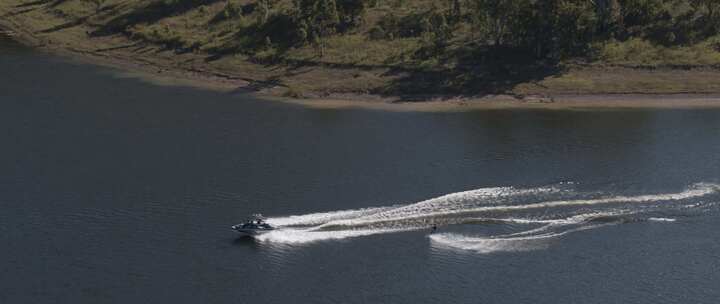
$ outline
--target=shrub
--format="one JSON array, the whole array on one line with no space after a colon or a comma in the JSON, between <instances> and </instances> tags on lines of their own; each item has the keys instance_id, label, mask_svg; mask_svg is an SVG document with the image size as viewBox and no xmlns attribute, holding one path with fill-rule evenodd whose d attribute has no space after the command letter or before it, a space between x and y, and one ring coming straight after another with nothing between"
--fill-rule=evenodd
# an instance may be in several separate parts
<instances>
[{"instance_id":1,"label":"shrub","mask_svg":"<svg viewBox=\"0 0 720 304\"><path fill-rule=\"evenodd\" d=\"M215 23L223 21L241 17L242 13L241 7L230 0L225 6L210 22Z\"/></svg>"},{"instance_id":2,"label":"shrub","mask_svg":"<svg viewBox=\"0 0 720 304\"><path fill-rule=\"evenodd\" d=\"M448 36L451 32L445 16L442 11L430 10L424 12L416 13L401 17L391 13L382 18L378 23L378 26L372 30L374 37L373 39L377 39L379 34L384 33L385 39L420 37L427 33L431 33L443 37Z\"/></svg>"},{"instance_id":3,"label":"shrub","mask_svg":"<svg viewBox=\"0 0 720 304\"><path fill-rule=\"evenodd\" d=\"M299 99L304 97L303 91L296 87L292 86L288 86L286 91L283 94L284 97L295 98Z\"/></svg>"}]
</instances>

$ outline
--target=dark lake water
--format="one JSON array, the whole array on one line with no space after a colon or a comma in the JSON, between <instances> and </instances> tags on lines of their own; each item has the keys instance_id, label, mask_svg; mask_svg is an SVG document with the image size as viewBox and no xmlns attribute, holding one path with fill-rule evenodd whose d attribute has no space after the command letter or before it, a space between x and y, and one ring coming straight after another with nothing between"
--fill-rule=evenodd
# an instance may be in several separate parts
<instances>
[{"instance_id":1,"label":"dark lake water","mask_svg":"<svg viewBox=\"0 0 720 304\"><path fill-rule=\"evenodd\" d=\"M479 111L459 113L425 113L311 109L238 95L148 84L136 79L119 77L111 70L68 62L0 41L0 303L717 303L720 293L720 110L534 111ZM228 227L261 212L279 229L255 239L238 238ZM436 233L428 234L432 223L440 226Z\"/></svg>"}]
</instances>

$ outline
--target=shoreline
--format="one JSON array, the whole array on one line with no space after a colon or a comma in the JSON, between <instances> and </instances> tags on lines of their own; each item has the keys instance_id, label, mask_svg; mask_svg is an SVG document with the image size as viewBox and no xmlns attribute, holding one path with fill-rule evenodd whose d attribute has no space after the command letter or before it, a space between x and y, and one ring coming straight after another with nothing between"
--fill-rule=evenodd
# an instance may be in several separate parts
<instances>
[{"instance_id":1,"label":"shoreline","mask_svg":"<svg viewBox=\"0 0 720 304\"><path fill-rule=\"evenodd\" d=\"M571 110L596 109L608 109L689 108L720 108L720 93L696 93L690 92L668 93L629 93L571 94L532 94L521 96L508 94L477 96L385 96L355 93L330 94L305 98L282 97L283 86L256 80L193 66L183 67L176 62L154 58L147 59L134 57L114 52L104 52L79 48L70 44L39 37L30 31L20 22L6 16L0 22L0 35L6 36L24 46L53 55L57 55L78 63L102 66L117 70L120 77L131 77L158 85L184 86L230 93L248 94L257 98L321 109L367 109L391 111L450 112L473 110L522 109Z\"/></svg>"},{"instance_id":2,"label":"shoreline","mask_svg":"<svg viewBox=\"0 0 720 304\"><path fill-rule=\"evenodd\" d=\"M577 95L555 96L553 102L531 102L523 101L508 95L502 95L473 98L456 98L439 101L405 102L363 101L354 100L326 98L322 99L301 99L265 98L293 104L297 104L311 108L322 109L364 109L403 112L459 112L477 110L571 110L579 111L588 110L607 110L658 109L691 109L720 108L720 94L598 94Z\"/></svg>"},{"instance_id":3,"label":"shoreline","mask_svg":"<svg viewBox=\"0 0 720 304\"><path fill-rule=\"evenodd\" d=\"M250 81L219 73L179 68L158 62L154 62L132 58L113 53L103 53L96 51L85 50L68 46L63 46L59 43L49 39L44 40L27 31L17 31L18 28L23 29L27 27L12 21L3 19L0 23L0 35L5 36L23 46L54 56L59 56L67 60L83 64L94 65L110 68L119 71L121 75L129 76L153 83L158 84L186 86L219 91L230 91L249 86Z\"/></svg>"}]
</instances>

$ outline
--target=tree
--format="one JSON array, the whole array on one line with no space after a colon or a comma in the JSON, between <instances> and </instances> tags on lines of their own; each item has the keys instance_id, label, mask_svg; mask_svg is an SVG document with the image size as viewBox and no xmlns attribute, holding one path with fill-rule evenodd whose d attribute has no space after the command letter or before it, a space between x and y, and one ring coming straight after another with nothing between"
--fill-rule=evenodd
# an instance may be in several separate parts
<instances>
[{"instance_id":1,"label":"tree","mask_svg":"<svg viewBox=\"0 0 720 304\"><path fill-rule=\"evenodd\" d=\"M651 25L661 16L665 10L664 3L670 0L619 0L618 2L622 9L622 16L625 26L629 28L635 26L646 27Z\"/></svg>"},{"instance_id":2,"label":"tree","mask_svg":"<svg viewBox=\"0 0 720 304\"><path fill-rule=\"evenodd\" d=\"M367 0L335 0L338 13L340 20L339 25L341 33L355 27L361 24L367 5Z\"/></svg>"},{"instance_id":3,"label":"tree","mask_svg":"<svg viewBox=\"0 0 720 304\"><path fill-rule=\"evenodd\" d=\"M445 47L447 43L452 37L453 33L444 12L436 9L434 9L423 16L421 21L423 37L426 44L432 46L432 50L435 54L439 52Z\"/></svg>"},{"instance_id":4,"label":"tree","mask_svg":"<svg viewBox=\"0 0 720 304\"><path fill-rule=\"evenodd\" d=\"M458 22L462 16L462 7L461 0L449 0L448 4L450 8L449 12L449 16L452 20L454 22Z\"/></svg>"},{"instance_id":5,"label":"tree","mask_svg":"<svg viewBox=\"0 0 720 304\"><path fill-rule=\"evenodd\" d=\"M598 29L599 34L608 37L615 38L623 30L623 22L622 9L618 0L594 0L595 10L599 16Z\"/></svg>"},{"instance_id":6,"label":"tree","mask_svg":"<svg viewBox=\"0 0 720 304\"><path fill-rule=\"evenodd\" d=\"M580 53L585 50L593 40L597 30L597 2L586 0L471 0L473 5L471 12L473 22L477 23L474 32L479 31L496 46L507 46L526 51L531 51L537 58L549 58L558 59L563 55ZM613 0L605 0L609 3L608 9L613 7ZM619 12L619 6L615 6L615 12Z\"/></svg>"},{"instance_id":7,"label":"tree","mask_svg":"<svg viewBox=\"0 0 720 304\"><path fill-rule=\"evenodd\" d=\"M518 20L521 7L528 1L516 0L472 0L473 9L473 14L476 14L473 19L485 24L482 26L486 31L489 39L493 41L496 46L502 45L509 34L513 33L512 29L514 25Z\"/></svg>"},{"instance_id":8,"label":"tree","mask_svg":"<svg viewBox=\"0 0 720 304\"><path fill-rule=\"evenodd\" d=\"M268 21L270 14L271 10L275 4L276 4L277 0L259 0L259 4L262 10L262 17L261 22L264 23Z\"/></svg>"},{"instance_id":9,"label":"tree","mask_svg":"<svg viewBox=\"0 0 720 304\"><path fill-rule=\"evenodd\" d=\"M304 29L307 39L319 48L321 57L325 55L325 48L326 38L336 31L336 27L340 21L335 0L296 0L295 2L297 13L297 17L305 28Z\"/></svg>"},{"instance_id":10,"label":"tree","mask_svg":"<svg viewBox=\"0 0 720 304\"><path fill-rule=\"evenodd\" d=\"M720 29L720 1L716 0L690 0L690 3L696 11L703 11L703 21L710 32L709 35L715 35Z\"/></svg>"},{"instance_id":11,"label":"tree","mask_svg":"<svg viewBox=\"0 0 720 304\"><path fill-rule=\"evenodd\" d=\"M598 19L591 2L583 0L546 0L536 2L531 15L523 18L526 22L524 33L528 36L523 39L531 44L537 57L550 57L557 60L561 56L583 53L592 41L596 33Z\"/></svg>"}]
</instances>

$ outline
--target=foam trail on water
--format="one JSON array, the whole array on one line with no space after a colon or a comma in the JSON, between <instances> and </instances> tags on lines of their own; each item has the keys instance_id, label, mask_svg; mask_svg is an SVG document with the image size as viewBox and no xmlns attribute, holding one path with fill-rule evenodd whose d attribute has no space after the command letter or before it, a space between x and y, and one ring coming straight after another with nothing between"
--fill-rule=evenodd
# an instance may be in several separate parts
<instances>
[{"instance_id":1,"label":"foam trail on water","mask_svg":"<svg viewBox=\"0 0 720 304\"><path fill-rule=\"evenodd\" d=\"M593 222L598 219L609 219L615 217L626 216L633 213L632 211L628 212L618 210L614 212L592 212L569 217L564 219L545 221L541 222L549 223L536 229L502 235L483 237L476 237L453 233L447 233L431 235L429 237L434 246L444 248L465 250L480 253L488 253L506 251L525 251L543 249L550 245L551 241L571 233L599 228L620 223L618 220L601 223Z\"/></svg>"},{"instance_id":2,"label":"foam trail on water","mask_svg":"<svg viewBox=\"0 0 720 304\"><path fill-rule=\"evenodd\" d=\"M333 223L359 219L381 218L392 219L414 214L430 213L438 209L461 209L476 205L486 205L501 202L505 199L526 195L536 196L545 193L555 193L562 190L552 187L547 187L528 189L516 189L512 187L492 187L460 192L450 194L413 204L384 207L377 207L352 210L343 210L282 217L270 217L266 221L279 229L257 237L257 240L287 243L304 243L322 240L342 239L346 238L393 232L405 231L417 229L426 229L428 225L386 225L382 227L343 227L339 229L324 229Z\"/></svg>"},{"instance_id":3,"label":"foam trail on water","mask_svg":"<svg viewBox=\"0 0 720 304\"><path fill-rule=\"evenodd\" d=\"M506 212L548 208L589 206L606 204L627 203L643 203L665 201L676 201L705 196L714 193L719 189L718 185L710 184L696 184L688 190L678 193L631 196L619 196L606 198L592 199L583 199L551 201L519 205L507 205L459 208L441 208L448 204L444 201L440 208L428 208L424 205L435 205L428 203L438 200L447 196L426 201L405 207L393 209L386 212L382 212L366 217L333 221L327 223L322 226L326 227L339 226L360 226L402 220L406 221L427 218L447 216L455 216L464 214L488 212ZM423 208L417 208L416 205L421 205Z\"/></svg>"},{"instance_id":4,"label":"foam trail on water","mask_svg":"<svg viewBox=\"0 0 720 304\"><path fill-rule=\"evenodd\" d=\"M412 204L349 210L334 211L282 217L272 217L266 220L279 229L257 237L261 241L298 244L326 240L333 240L410 230L427 229L431 225L476 224L480 225L491 224L507 225L511 230L528 225L523 231L487 238L463 238L456 248L471 247L469 243L476 241L486 244L500 244L516 241L554 238L571 232L600 227L607 223L616 223L620 217L680 207L691 208L703 206L703 202L688 204L687 200L698 198L718 192L720 186L715 184L697 183L680 192L638 195L622 195L598 197L598 193L578 193L565 188L549 187L518 189L511 187L485 188L449 194ZM458 239L449 235L438 235L431 238L436 243L451 247L451 243ZM648 220L658 221L659 217Z\"/></svg>"},{"instance_id":5,"label":"foam trail on water","mask_svg":"<svg viewBox=\"0 0 720 304\"><path fill-rule=\"evenodd\" d=\"M660 218L652 217L647 219L649 220L647 221L662 222L676 222L676 219L672 218Z\"/></svg>"},{"instance_id":6,"label":"foam trail on water","mask_svg":"<svg viewBox=\"0 0 720 304\"><path fill-rule=\"evenodd\" d=\"M310 226L323 224L332 221L353 218L357 218L384 211L394 208L392 207L377 207L375 208L366 208L354 210L346 210L300 215L296 215L284 217L267 218L267 222L276 227L289 226Z\"/></svg>"},{"instance_id":7,"label":"foam trail on water","mask_svg":"<svg viewBox=\"0 0 720 304\"><path fill-rule=\"evenodd\" d=\"M319 225L346 220L366 218L390 218L401 217L408 214L414 214L426 212L431 212L438 209L461 209L480 204L485 205L506 198L532 194L551 193L561 191L555 188L548 187L529 189L516 189L512 187L492 187L460 192L450 194L409 205L404 205L366 208L353 210L345 210L298 215L294 215L283 217L272 217L267 219L267 222L275 226L310 226Z\"/></svg>"},{"instance_id":8,"label":"foam trail on water","mask_svg":"<svg viewBox=\"0 0 720 304\"><path fill-rule=\"evenodd\" d=\"M280 229L255 237L261 241L265 241L292 244L299 244L329 240L337 240L349 238L403 231L403 229L369 229L357 230L335 231L314 231L299 229Z\"/></svg>"},{"instance_id":9,"label":"foam trail on water","mask_svg":"<svg viewBox=\"0 0 720 304\"><path fill-rule=\"evenodd\" d=\"M597 228L605 226L612 225L612 223L606 223L580 227L556 233L549 233L526 236L498 237L473 237L460 234L451 233L437 234L429 236L434 246L452 249L458 249L482 253L489 253L503 251L528 251L532 250L543 249L549 246L549 241L556 238L575 232Z\"/></svg>"},{"instance_id":10,"label":"foam trail on water","mask_svg":"<svg viewBox=\"0 0 720 304\"><path fill-rule=\"evenodd\" d=\"M422 214L434 212L438 210L453 211L461 211L480 206L483 206L506 202L507 199L528 196L537 196L550 193L556 193L561 191L556 188L548 187L529 189L518 189L511 187L497 187L495 188L486 188L454 193L389 210L385 212L374 214L371 218L393 218L406 216L409 214Z\"/></svg>"}]
</instances>

